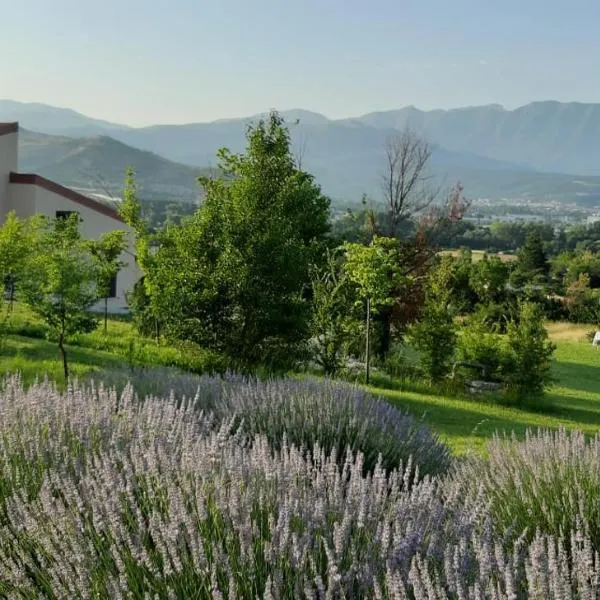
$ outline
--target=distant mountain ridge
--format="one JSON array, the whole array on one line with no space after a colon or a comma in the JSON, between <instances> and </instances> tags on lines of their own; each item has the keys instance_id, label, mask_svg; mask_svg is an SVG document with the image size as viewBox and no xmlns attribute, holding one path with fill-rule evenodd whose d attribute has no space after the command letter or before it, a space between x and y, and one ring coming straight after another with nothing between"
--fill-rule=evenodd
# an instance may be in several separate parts
<instances>
[{"instance_id":1,"label":"distant mountain ridge","mask_svg":"<svg viewBox=\"0 0 600 600\"><path fill-rule=\"evenodd\" d=\"M202 169L174 163L152 153L132 148L107 136L98 136L78 138L43 134L21 129L19 139L19 169L23 172L34 172L67 186L115 197L119 197L122 191L125 169L129 166L134 166L140 193L145 199L174 199L189 202L197 202L202 192L197 184L197 177L205 171Z\"/></svg>"},{"instance_id":2,"label":"distant mountain ridge","mask_svg":"<svg viewBox=\"0 0 600 600\"><path fill-rule=\"evenodd\" d=\"M594 175L600 175L600 104L536 102L514 110L507 110L498 105L427 111L413 107L370 113L356 118L332 120L318 113L296 109L281 112L289 125L295 153L302 156L303 166L314 174L326 193L342 203L356 201L363 192L376 198L380 190L379 179L384 163L383 147L386 139L407 126L424 135L434 148L430 169L439 183L448 186L458 180L463 182L469 197L539 199L600 204L600 187ZM104 152L89 141L79 143L88 159L108 170L119 171L122 163L115 159L123 149L117 142L129 147L130 157L150 166L147 152L152 153L155 164L146 173L156 190L160 190L159 178L169 182L163 190L175 190L175 179L181 178L181 188L188 188L191 173L215 164L216 149L225 146L236 152L244 148L246 126L263 115L201 123L133 128L90 118L68 109L0 101L0 120L19 120L23 128L77 138L88 138L92 135L111 136L104 141ZM73 179L77 168L77 152L65 150L72 142L54 140L52 144L62 149L51 151L62 157L61 168L49 156L41 158L50 148L27 149L43 170L55 172L58 179ZM156 162L166 159L169 167Z\"/></svg>"}]
</instances>

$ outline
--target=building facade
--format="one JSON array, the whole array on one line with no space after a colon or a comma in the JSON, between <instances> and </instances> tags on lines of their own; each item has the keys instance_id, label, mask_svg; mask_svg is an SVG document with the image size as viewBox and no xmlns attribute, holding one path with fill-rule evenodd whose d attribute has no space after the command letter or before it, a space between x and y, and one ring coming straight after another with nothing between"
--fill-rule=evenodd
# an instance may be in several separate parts
<instances>
[{"instance_id":1,"label":"building facade","mask_svg":"<svg viewBox=\"0 0 600 600\"><path fill-rule=\"evenodd\" d=\"M14 210L18 217L23 218L38 214L54 218L76 212L81 220L80 228L83 238L92 240L98 239L101 234L115 230L123 230L127 232L127 248L120 259L125 265L118 274L112 290L112 296L109 300L108 306L111 313L128 312L127 295L140 277L140 271L135 262L134 241L131 230L120 218L115 209L103 203L35 174L26 174L18 172L18 144L19 128L18 123L0 123L0 223L4 222L7 214Z\"/></svg>"}]
</instances>

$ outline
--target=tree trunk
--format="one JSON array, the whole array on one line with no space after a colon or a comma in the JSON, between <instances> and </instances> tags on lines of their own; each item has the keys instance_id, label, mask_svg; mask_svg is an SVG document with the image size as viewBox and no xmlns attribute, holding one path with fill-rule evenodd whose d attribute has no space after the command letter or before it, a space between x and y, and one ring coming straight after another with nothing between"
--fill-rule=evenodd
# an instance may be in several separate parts
<instances>
[{"instance_id":1,"label":"tree trunk","mask_svg":"<svg viewBox=\"0 0 600 600\"><path fill-rule=\"evenodd\" d=\"M107 328L108 312L108 297L104 297L104 333L106 336L107 332Z\"/></svg>"},{"instance_id":2,"label":"tree trunk","mask_svg":"<svg viewBox=\"0 0 600 600\"><path fill-rule=\"evenodd\" d=\"M64 344L64 335L61 333L59 337L59 347L62 357L63 367L65 382L69 381L68 380L69 374L66 350Z\"/></svg>"},{"instance_id":3,"label":"tree trunk","mask_svg":"<svg viewBox=\"0 0 600 600\"><path fill-rule=\"evenodd\" d=\"M15 285L13 281L11 281L9 285L10 285L9 300L8 312L10 315L13 311L14 300L15 290Z\"/></svg>"},{"instance_id":4,"label":"tree trunk","mask_svg":"<svg viewBox=\"0 0 600 600\"><path fill-rule=\"evenodd\" d=\"M370 379L370 323L371 319L370 308L370 297L367 297L366 327L366 356L365 360L366 366L366 376L365 380L367 385L369 385Z\"/></svg>"},{"instance_id":5,"label":"tree trunk","mask_svg":"<svg viewBox=\"0 0 600 600\"><path fill-rule=\"evenodd\" d=\"M380 328L380 337L378 351L378 355L381 360L385 360L390 350L391 344L391 331L392 311L392 307L384 307L379 313L377 318Z\"/></svg>"},{"instance_id":6,"label":"tree trunk","mask_svg":"<svg viewBox=\"0 0 600 600\"><path fill-rule=\"evenodd\" d=\"M156 344L159 345L160 345L160 324L158 318L155 317L155 330Z\"/></svg>"}]
</instances>

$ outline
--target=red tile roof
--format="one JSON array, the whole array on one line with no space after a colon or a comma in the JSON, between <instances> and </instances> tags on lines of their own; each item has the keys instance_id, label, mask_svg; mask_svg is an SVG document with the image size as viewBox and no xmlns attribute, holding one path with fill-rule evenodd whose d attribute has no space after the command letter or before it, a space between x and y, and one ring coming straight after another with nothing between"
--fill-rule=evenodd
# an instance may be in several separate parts
<instances>
[{"instance_id":1,"label":"red tile roof","mask_svg":"<svg viewBox=\"0 0 600 600\"><path fill-rule=\"evenodd\" d=\"M9 179L10 183L19 184L27 184L34 185L54 193L65 198L118 221L123 222L117 211L113 208L103 203L47 179L36 174L24 174L11 172ZM0 124L0 135L2 135L2 130Z\"/></svg>"}]
</instances>

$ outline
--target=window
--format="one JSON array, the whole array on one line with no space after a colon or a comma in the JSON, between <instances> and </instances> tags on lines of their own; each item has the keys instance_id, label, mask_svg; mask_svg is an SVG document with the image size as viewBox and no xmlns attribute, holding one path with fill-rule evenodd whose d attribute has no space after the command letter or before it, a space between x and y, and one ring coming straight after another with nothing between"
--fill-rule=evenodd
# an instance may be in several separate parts
<instances>
[{"instance_id":1,"label":"window","mask_svg":"<svg viewBox=\"0 0 600 600\"><path fill-rule=\"evenodd\" d=\"M56 218L59 219L66 219L72 214L76 213L76 211L64 211L60 210L62 211L56 211Z\"/></svg>"},{"instance_id":2,"label":"window","mask_svg":"<svg viewBox=\"0 0 600 600\"><path fill-rule=\"evenodd\" d=\"M115 298L117 295L117 276L115 275L111 280L109 285L109 289L108 298Z\"/></svg>"}]
</instances>

